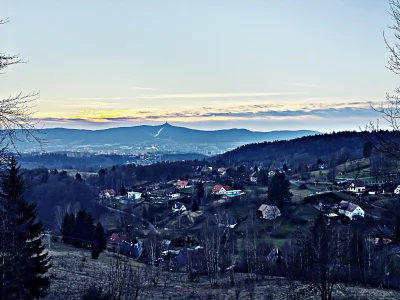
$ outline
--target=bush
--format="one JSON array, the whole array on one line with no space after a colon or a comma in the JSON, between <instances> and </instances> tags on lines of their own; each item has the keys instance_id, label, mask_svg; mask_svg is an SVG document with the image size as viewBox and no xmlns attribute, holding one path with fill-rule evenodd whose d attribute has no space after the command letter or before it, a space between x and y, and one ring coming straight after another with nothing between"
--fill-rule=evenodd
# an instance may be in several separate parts
<instances>
[{"instance_id":1,"label":"bush","mask_svg":"<svg viewBox=\"0 0 400 300\"><path fill-rule=\"evenodd\" d=\"M98 247L94 246L92 249L92 254L91 252L92 259L96 259L98 258L100 254L100 249L99 251Z\"/></svg>"},{"instance_id":2,"label":"bush","mask_svg":"<svg viewBox=\"0 0 400 300\"><path fill-rule=\"evenodd\" d=\"M308 222L308 220L301 217L294 217L290 220L292 224L297 225L306 225Z\"/></svg>"},{"instance_id":3,"label":"bush","mask_svg":"<svg viewBox=\"0 0 400 300\"><path fill-rule=\"evenodd\" d=\"M305 183L301 183L303 184L300 184L298 188L301 190L304 190L308 188L306 184Z\"/></svg>"}]
</instances>

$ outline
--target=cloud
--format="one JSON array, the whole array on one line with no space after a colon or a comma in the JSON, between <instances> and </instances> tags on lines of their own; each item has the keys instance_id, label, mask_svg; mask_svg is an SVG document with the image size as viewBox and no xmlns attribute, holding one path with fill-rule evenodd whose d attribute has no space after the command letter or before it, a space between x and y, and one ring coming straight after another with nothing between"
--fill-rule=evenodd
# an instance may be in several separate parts
<instances>
[{"instance_id":1,"label":"cloud","mask_svg":"<svg viewBox=\"0 0 400 300\"><path fill-rule=\"evenodd\" d=\"M191 98L230 98L253 97L267 97L274 96L297 95L304 94L306 93L284 92L264 92L262 93L205 93L183 94L157 94L141 96L135 97L138 99L170 99Z\"/></svg>"},{"instance_id":2,"label":"cloud","mask_svg":"<svg viewBox=\"0 0 400 300\"><path fill-rule=\"evenodd\" d=\"M318 87L314 84L302 82L287 82L286 85L291 86L306 88L315 88Z\"/></svg>"},{"instance_id":3,"label":"cloud","mask_svg":"<svg viewBox=\"0 0 400 300\"><path fill-rule=\"evenodd\" d=\"M376 118L376 113L369 106L371 102L351 102L353 106L343 106L348 103L339 103L329 106L325 104L317 106L312 104L289 108L278 104L261 104L245 106L236 106L229 108L220 108L206 107L176 111L154 110L85 110L75 115L68 116L64 118L57 117L51 117L39 118L44 121L59 122L71 122L75 121L93 123L109 123L157 121L194 122L222 121L279 120L338 120L342 121L359 119L368 120L366 119Z\"/></svg>"},{"instance_id":4,"label":"cloud","mask_svg":"<svg viewBox=\"0 0 400 300\"><path fill-rule=\"evenodd\" d=\"M151 91L155 90L154 88L148 87L143 87L135 86L130 89L136 90Z\"/></svg>"}]
</instances>

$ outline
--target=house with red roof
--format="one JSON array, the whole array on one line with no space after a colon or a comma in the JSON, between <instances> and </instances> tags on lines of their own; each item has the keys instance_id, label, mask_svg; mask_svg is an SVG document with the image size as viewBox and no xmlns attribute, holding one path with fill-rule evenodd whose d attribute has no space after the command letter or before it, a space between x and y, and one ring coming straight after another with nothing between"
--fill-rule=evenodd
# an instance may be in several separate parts
<instances>
[{"instance_id":1,"label":"house with red roof","mask_svg":"<svg viewBox=\"0 0 400 300\"><path fill-rule=\"evenodd\" d=\"M191 187L189 182L184 180L178 180L177 184L176 182L176 187L179 188L187 188Z\"/></svg>"},{"instance_id":2,"label":"house with red roof","mask_svg":"<svg viewBox=\"0 0 400 300\"><path fill-rule=\"evenodd\" d=\"M107 190L102 190L99 195L100 198L110 198L116 196L116 191L115 193L114 189L105 189Z\"/></svg>"},{"instance_id":3,"label":"house with red roof","mask_svg":"<svg viewBox=\"0 0 400 300\"><path fill-rule=\"evenodd\" d=\"M214 194L219 194L217 195L224 194L228 191L231 190L231 187L229 186L215 185L212 190L213 195Z\"/></svg>"}]
</instances>

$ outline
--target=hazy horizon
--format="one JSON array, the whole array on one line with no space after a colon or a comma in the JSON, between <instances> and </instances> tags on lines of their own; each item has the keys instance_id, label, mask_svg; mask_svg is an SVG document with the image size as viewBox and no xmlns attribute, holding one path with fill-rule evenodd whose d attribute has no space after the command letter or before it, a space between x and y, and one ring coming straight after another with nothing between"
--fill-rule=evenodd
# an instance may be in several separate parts
<instances>
[{"instance_id":1,"label":"hazy horizon","mask_svg":"<svg viewBox=\"0 0 400 300\"><path fill-rule=\"evenodd\" d=\"M209 0L185 2L172 0L160 2L156 1L71 1L65 2L4 0L0 19L10 18L10 22L0 26L1 52L20 55L29 63L8 67L0 83L0 97L35 91L40 91L34 116L45 128L55 127L92 129L161 124L166 121L177 126L206 130L241 128L257 131L290 130L312 130L326 132L362 129L370 120L375 121L380 116L370 108L379 105L385 100L385 93L395 90L397 77L385 68L389 55L382 36L384 30L389 40L393 40L391 32L386 27L391 24L387 1L336 1L332 2L312 1L213 1Z\"/></svg>"}]
</instances>

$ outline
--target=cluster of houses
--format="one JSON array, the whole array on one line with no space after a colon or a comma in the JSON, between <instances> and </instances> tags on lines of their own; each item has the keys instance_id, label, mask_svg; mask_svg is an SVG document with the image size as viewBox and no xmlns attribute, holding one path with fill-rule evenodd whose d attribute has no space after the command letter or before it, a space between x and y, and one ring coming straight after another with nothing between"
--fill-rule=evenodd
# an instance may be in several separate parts
<instances>
[{"instance_id":1,"label":"cluster of houses","mask_svg":"<svg viewBox=\"0 0 400 300\"><path fill-rule=\"evenodd\" d=\"M339 218L340 216L344 216L351 220L355 220L357 219L364 218L365 214L364 210L358 205L348 201L342 200L339 204L335 203L333 204L329 202L325 201L321 201L319 204L319 208L322 212L323 210L329 218Z\"/></svg>"},{"instance_id":2,"label":"cluster of houses","mask_svg":"<svg viewBox=\"0 0 400 300\"><path fill-rule=\"evenodd\" d=\"M380 184L368 184L363 181L357 180L336 179L337 183L343 185L349 184L348 185L346 190L359 195L364 194L368 194L372 195L377 194L391 194L400 195L400 186L398 183L388 182Z\"/></svg>"}]
</instances>

